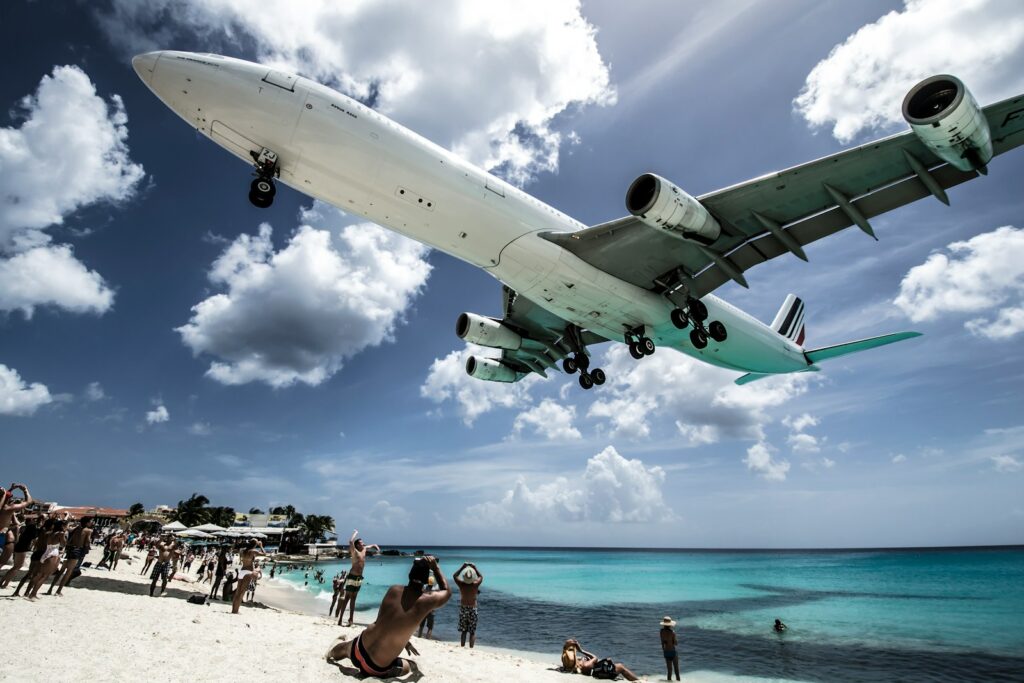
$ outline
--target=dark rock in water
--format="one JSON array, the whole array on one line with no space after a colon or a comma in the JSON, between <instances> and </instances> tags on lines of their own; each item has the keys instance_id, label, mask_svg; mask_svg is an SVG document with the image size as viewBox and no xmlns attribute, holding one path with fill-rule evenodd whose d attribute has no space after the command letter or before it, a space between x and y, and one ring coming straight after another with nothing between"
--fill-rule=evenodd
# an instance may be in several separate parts
<instances>
[{"instance_id":1,"label":"dark rock in water","mask_svg":"<svg viewBox=\"0 0 1024 683\"><path fill-rule=\"evenodd\" d=\"M384 556L393 556L400 557L402 554L400 550L394 549L381 550L380 554Z\"/></svg>"}]
</instances>

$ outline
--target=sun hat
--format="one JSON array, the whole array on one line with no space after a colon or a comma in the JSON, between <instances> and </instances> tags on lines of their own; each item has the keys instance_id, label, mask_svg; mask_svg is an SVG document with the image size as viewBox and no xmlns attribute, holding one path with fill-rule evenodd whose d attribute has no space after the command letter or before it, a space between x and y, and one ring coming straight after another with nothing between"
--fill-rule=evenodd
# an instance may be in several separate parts
<instances>
[{"instance_id":1,"label":"sun hat","mask_svg":"<svg viewBox=\"0 0 1024 683\"><path fill-rule=\"evenodd\" d=\"M674 627L677 623L669 616L664 616L661 622L661 626L666 627Z\"/></svg>"},{"instance_id":2,"label":"sun hat","mask_svg":"<svg viewBox=\"0 0 1024 683\"><path fill-rule=\"evenodd\" d=\"M461 582L469 584L474 584L480 582L480 577L476 570L472 566L468 566L463 568L458 577Z\"/></svg>"}]
</instances>

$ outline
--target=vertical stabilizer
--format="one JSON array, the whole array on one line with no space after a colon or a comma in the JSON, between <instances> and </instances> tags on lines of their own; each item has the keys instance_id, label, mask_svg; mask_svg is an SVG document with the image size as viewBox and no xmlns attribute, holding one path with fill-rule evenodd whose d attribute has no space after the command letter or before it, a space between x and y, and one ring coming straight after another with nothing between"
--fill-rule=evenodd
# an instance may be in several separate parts
<instances>
[{"instance_id":1,"label":"vertical stabilizer","mask_svg":"<svg viewBox=\"0 0 1024 683\"><path fill-rule=\"evenodd\" d=\"M791 293L787 297L778 312L771 326L776 332L792 341L798 345L802 346L805 339L804 310L804 303L800 298Z\"/></svg>"}]
</instances>

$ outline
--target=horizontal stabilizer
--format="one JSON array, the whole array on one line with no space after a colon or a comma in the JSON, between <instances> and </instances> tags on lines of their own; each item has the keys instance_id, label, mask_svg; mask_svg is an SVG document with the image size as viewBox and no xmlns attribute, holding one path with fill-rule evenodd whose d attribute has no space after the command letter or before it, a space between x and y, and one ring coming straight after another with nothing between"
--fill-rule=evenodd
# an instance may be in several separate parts
<instances>
[{"instance_id":1,"label":"horizontal stabilizer","mask_svg":"<svg viewBox=\"0 0 1024 683\"><path fill-rule=\"evenodd\" d=\"M809 363L814 363L886 345L900 341L920 336L919 332L899 332L845 343L806 351L805 355Z\"/></svg>"}]
</instances>

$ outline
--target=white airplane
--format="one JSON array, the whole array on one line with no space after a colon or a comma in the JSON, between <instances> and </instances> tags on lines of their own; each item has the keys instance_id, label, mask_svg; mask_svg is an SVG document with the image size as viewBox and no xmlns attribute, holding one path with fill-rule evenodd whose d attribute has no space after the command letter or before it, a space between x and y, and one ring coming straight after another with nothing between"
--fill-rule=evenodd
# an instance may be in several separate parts
<instances>
[{"instance_id":1,"label":"white airplane","mask_svg":"<svg viewBox=\"0 0 1024 683\"><path fill-rule=\"evenodd\" d=\"M256 168L248 199L259 208L272 204L276 180L480 267L504 284L504 313L500 319L465 312L458 319L455 332L465 341L501 350L500 358L470 357L466 369L473 378L509 383L556 368L575 374L584 390L605 383L605 372L591 365L587 346L608 340L625 342L636 360L654 353L658 345L674 348L700 360L745 373L735 381L741 384L774 374L815 371L821 361L918 336L915 332L902 332L821 348L805 348L804 303L789 294L770 327L710 293L730 280L747 287L744 271L771 258L790 254L807 261L803 246L854 225L874 238L869 218L930 195L947 204L946 189L986 173L991 158L1024 143L1024 95L981 109L966 87L952 75L933 76L916 85L904 99L903 112L912 130L695 198L662 177L648 173L636 179L625 194L629 215L590 228L348 97L307 79L250 62L211 54L159 51L136 56L132 63L141 80L169 107L196 130Z\"/></svg>"}]
</instances>

